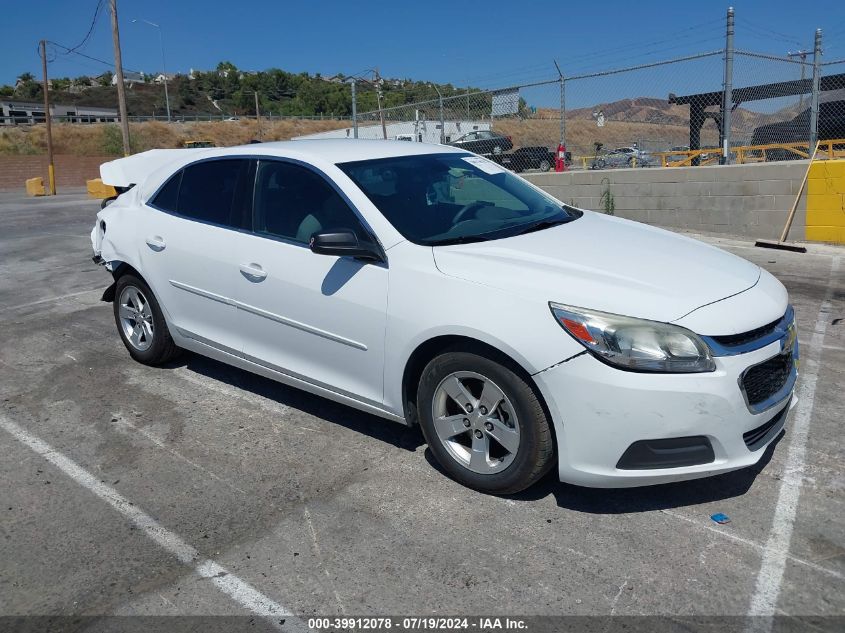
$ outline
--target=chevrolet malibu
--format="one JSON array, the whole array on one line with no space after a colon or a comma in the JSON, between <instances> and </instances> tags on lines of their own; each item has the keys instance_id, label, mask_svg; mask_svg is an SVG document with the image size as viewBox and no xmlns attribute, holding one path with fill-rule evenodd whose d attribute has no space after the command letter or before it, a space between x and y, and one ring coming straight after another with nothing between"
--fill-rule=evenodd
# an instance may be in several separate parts
<instances>
[{"instance_id":1,"label":"chevrolet malibu","mask_svg":"<svg viewBox=\"0 0 845 633\"><path fill-rule=\"evenodd\" d=\"M754 465L784 427L796 380L798 352L793 312L783 285L760 267L714 247L660 229L568 206L490 161L459 148L392 141L323 140L274 143L219 149L153 150L102 166L102 179L124 193L99 213L92 234L94 260L105 265L115 281L103 298L112 301L117 330L132 359L157 366L186 349L391 420L420 427L434 457L454 479L477 490L498 494L520 492L555 467L560 481L592 487L629 487L702 477Z\"/></svg>"}]
</instances>

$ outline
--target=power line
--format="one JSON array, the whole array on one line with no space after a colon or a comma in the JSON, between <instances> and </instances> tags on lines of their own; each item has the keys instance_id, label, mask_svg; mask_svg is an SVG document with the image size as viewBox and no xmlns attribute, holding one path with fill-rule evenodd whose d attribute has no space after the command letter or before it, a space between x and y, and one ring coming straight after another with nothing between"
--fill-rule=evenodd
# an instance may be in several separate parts
<instances>
[{"instance_id":1,"label":"power line","mask_svg":"<svg viewBox=\"0 0 845 633\"><path fill-rule=\"evenodd\" d=\"M68 47L53 41L46 41L51 45L62 49L67 52L62 54L74 54L99 63L109 67L110 68L114 68L114 63L83 53L77 50L74 50ZM124 66L124 70L137 73L141 71L126 68Z\"/></svg>"},{"instance_id":2,"label":"power line","mask_svg":"<svg viewBox=\"0 0 845 633\"><path fill-rule=\"evenodd\" d=\"M87 33L81 42L72 48L68 49L68 53L72 53L85 45L93 33L104 0L99 0L95 8L95 11L89 28Z\"/></svg>"},{"instance_id":3,"label":"power line","mask_svg":"<svg viewBox=\"0 0 845 633\"><path fill-rule=\"evenodd\" d=\"M759 37L764 37L768 39L780 39L787 43L795 44L802 47L805 44L800 39L794 36L775 31L744 18L740 17L737 20L741 26L753 32L756 32Z\"/></svg>"}]
</instances>

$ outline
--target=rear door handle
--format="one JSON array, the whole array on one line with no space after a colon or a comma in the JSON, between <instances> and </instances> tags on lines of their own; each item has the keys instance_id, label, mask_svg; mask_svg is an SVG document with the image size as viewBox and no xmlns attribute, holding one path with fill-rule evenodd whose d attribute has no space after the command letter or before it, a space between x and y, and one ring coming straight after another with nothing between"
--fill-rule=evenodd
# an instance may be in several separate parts
<instances>
[{"instance_id":1,"label":"rear door handle","mask_svg":"<svg viewBox=\"0 0 845 633\"><path fill-rule=\"evenodd\" d=\"M159 252L165 249L166 244L163 238L157 235L146 237L146 243L150 249L156 252Z\"/></svg>"},{"instance_id":2,"label":"rear door handle","mask_svg":"<svg viewBox=\"0 0 845 633\"><path fill-rule=\"evenodd\" d=\"M255 282L263 281L267 277L267 273L259 264L253 263L248 264L242 264L240 267L240 272L249 280Z\"/></svg>"}]
</instances>

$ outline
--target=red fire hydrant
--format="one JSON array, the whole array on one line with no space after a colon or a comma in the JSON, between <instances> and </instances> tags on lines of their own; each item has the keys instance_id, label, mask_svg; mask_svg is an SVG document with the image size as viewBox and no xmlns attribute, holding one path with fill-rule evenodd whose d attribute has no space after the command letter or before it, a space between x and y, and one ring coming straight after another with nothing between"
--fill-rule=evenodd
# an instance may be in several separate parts
<instances>
[{"instance_id":1,"label":"red fire hydrant","mask_svg":"<svg viewBox=\"0 0 845 633\"><path fill-rule=\"evenodd\" d=\"M557 150L555 160L555 172L562 172L566 171L565 156L566 149L564 144L559 144Z\"/></svg>"}]
</instances>

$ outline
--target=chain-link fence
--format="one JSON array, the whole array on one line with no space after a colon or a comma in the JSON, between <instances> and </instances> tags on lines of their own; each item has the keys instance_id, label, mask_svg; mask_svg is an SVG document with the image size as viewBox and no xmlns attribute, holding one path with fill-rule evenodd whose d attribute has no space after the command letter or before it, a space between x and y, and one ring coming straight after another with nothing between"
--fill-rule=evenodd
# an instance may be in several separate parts
<instances>
[{"instance_id":1,"label":"chain-link fence","mask_svg":"<svg viewBox=\"0 0 845 633\"><path fill-rule=\"evenodd\" d=\"M433 85L430 100L356 114L349 127L312 136L395 140L454 145L489 157L517 171L565 168L558 162L560 146L566 146L566 169L702 165L735 162L741 163L808 158L817 139L829 157L845 155L845 60L820 63L820 54L781 57L727 48L680 58L576 76L564 76L552 65L548 80L442 97Z\"/></svg>"}]
</instances>

